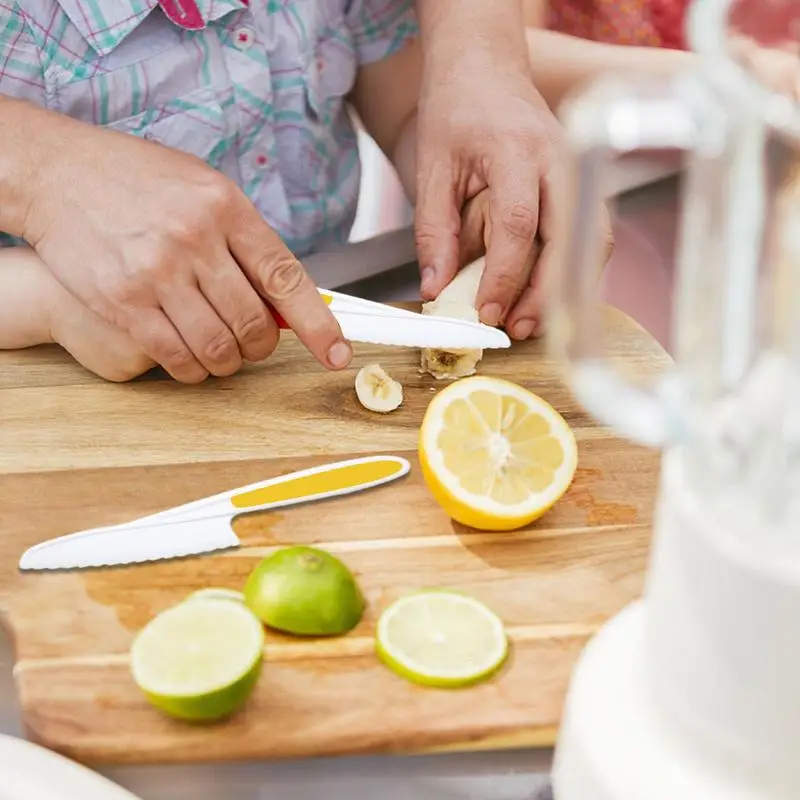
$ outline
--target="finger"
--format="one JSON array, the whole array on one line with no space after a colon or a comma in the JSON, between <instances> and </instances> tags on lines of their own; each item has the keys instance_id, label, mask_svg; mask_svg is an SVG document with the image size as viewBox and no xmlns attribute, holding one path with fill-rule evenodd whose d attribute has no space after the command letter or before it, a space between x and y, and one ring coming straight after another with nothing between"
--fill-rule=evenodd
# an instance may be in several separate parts
<instances>
[{"instance_id":1,"label":"finger","mask_svg":"<svg viewBox=\"0 0 800 800\"><path fill-rule=\"evenodd\" d=\"M459 236L459 268L468 265L485 254L486 245L488 203L488 194L485 190L466 203L462 212L462 221Z\"/></svg>"},{"instance_id":2,"label":"finger","mask_svg":"<svg viewBox=\"0 0 800 800\"><path fill-rule=\"evenodd\" d=\"M531 273L529 283L520 296L509 316L506 323L506 330L513 339L522 340L539 335L543 328L542 323L545 301L546 277L552 268L555 249L552 242L548 242L537 246L538 256Z\"/></svg>"},{"instance_id":3,"label":"finger","mask_svg":"<svg viewBox=\"0 0 800 800\"><path fill-rule=\"evenodd\" d=\"M352 359L352 349L343 336L338 323L301 264L288 249L280 238L260 217L254 207L245 199L228 241L230 251L259 293L270 302L320 363L331 369L343 369Z\"/></svg>"},{"instance_id":4,"label":"finger","mask_svg":"<svg viewBox=\"0 0 800 800\"><path fill-rule=\"evenodd\" d=\"M219 377L230 376L239 370L244 362L234 335L206 299L196 284L172 284L159 290L159 301L164 311L198 361L209 374Z\"/></svg>"},{"instance_id":5,"label":"finger","mask_svg":"<svg viewBox=\"0 0 800 800\"><path fill-rule=\"evenodd\" d=\"M203 294L235 338L242 356L250 362L258 362L267 358L275 349L279 340L279 332L274 320L260 297L240 267L233 259L228 251L218 257L215 264L209 264L207 268L198 270L198 283Z\"/></svg>"},{"instance_id":6,"label":"finger","mask_svg":"<svg viewBox=\"0 0 800 800\"><path fill-rule=\"evenodd\" d=\"M421 274L421 293L424 299L434 299L453 278L459 268L459 234L461 226L460 211L461 200L458 196L457 182L449 161L435 159L420 167L415 216L415 236L417 253Z\"/></svg>"},{"instance_id":7,"label":"finger","mask_svg":"<svg viewBox=\"0 0 800 800\"><path fill-rule=\"evenodd\" d=\"M172 377L181 382L191 384L201 383L208 376L208 372L195 357L174 326L160 308L138 308L130 318L130 322L126 329L132 338L152 360L163 367Z\"/></svg>"},{"instance_id":8,"label":"finger","mask_svg":"<svg viewBox=\"0 0 800 800\"><path fill-rule=\"evenodd\" d=\"M528 285L522 293L507 318L506 327L511 337L520 341L543 333L549 283L563 255L566 241L565 216L564 176L551 167L540 182L540 210L538 235L535 243L534 254L535 260Z\"/></svg>"},{"instance_id":9,"label":"finger","mask_svg":"<svg viewBox=\"0 0 800 800\"><path fill-rule=\"evenodd\" d=\"M542 335L545 327L549 282L558 266L558 259L563 258L562 241L558 238L553 219L556 204L549 190L544 190L543 195L547 194L547 206L542 212L542 224L540 228L543 238L546 234L552 237L544 241L533 271L529 285L522 294L509 315L506 326L510 336L515 339L521 340ZM607 206L603 203L601 212L598 279L614 248L614 240L610 214Z\"/></svg>"},{"instance_id":10,"label":"finger","mask_svg":"<svg viewBox=\"0 0 800 800\"><path fill-rule=\"evenodd\" d=\"M488 242L485 271L478 291L477 304L481 320L487 325L496 325L503 321L528 280L530 267L533 262L534 244L538 226L539 176L537 168L518 164L515 169L498 170L491 178L489 190L489 215L491 222L491 235Z\"/></svg>"}]
</instances>

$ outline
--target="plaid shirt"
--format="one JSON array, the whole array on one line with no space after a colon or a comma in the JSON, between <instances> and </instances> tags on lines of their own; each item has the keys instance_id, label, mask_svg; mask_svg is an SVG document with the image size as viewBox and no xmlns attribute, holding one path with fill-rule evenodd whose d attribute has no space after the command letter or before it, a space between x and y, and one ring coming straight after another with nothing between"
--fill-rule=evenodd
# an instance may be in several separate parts
<instances>
[{"instance_id":1,"label":"plaid shirt","mask_svg":"<svg viewBox=\"0 0 800 800\"><path fill-rule=\"evenodd\" d=\"M412 0L16 0L0 0L0 94L21 98L81 120L147 138L195 154L236 182L295 253L301 256L326 243L346 241L355 215L360 183L357 137L344 103L360 65L387 58L418 32Z\"/></svg>"}]
</instances>

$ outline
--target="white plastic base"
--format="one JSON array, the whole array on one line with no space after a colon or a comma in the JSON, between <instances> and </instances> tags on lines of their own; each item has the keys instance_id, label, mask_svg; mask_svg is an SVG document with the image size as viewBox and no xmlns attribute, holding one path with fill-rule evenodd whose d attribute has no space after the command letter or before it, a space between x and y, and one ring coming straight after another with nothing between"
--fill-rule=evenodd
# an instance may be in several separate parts
<instances>
[{"instance_id":1,"label":"white plastic base","mask_svg":"<svg viewBox=\"0 0 800 800\"><path fill-rule=\"evenodd\" d=\"M589 643L573 674L555 758L555 800L799 800L800 788L800 564L795 554L775 547L775 538L797 536L800 520L773 531L767 511L748 491L731 489L721 504L688 477L688 454L675 450L665 454L656 522L656 534L644 600L625 609Z\"/></svg>"},{"instance_id":2,"label":"white plastic base","mask_svg":"<svg viewBox=\"0 0 800 800\"><path fill-rule=\"evenodd\" d=\"M766 800L790 798L790 794L765 794L762 787L746 786L730 775L711 771L699 755L681 745L663 730L647 696L644 679L643 646L646 609L641 602L627 608L605 626L586 648L574 672L555 755L553 782L555 800Z\"/></svg>"}]
</instances>

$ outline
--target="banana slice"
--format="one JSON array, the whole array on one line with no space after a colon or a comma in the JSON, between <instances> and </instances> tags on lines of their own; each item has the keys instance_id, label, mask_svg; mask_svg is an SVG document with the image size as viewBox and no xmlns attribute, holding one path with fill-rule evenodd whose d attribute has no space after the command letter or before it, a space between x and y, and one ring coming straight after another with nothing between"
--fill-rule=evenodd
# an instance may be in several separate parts
<instances>
[{"instance_id":1,"label":"banana slice","mask_svg":"<svg viewBox=\"0 0 800 800\"><path fill-rule=\"evenodd\" d=\"M360 403L369 410L380 413L388 413L395 410L403 403L403 392L402 385L387 374L379 364L371 364L364 367L358 372L355 382L355 390Z\"/></svg>"},{"instance_id":2,"label":"banana slice","mask_svg":"<svg viewBox=\"0 0 800 800\"><path fill-rule=\"evenodd\" d=\"M445 287L436 300L422 304L422 314L467 320L474 322L479 322L479 314L475 306L478 289L485 265L485 259L481 258L461 270L451 282ZM446 350L428 348L421 350L421 369L438 380L451 380L475 374L483 353L481 349Z\"/></svg>"}]
</instances>

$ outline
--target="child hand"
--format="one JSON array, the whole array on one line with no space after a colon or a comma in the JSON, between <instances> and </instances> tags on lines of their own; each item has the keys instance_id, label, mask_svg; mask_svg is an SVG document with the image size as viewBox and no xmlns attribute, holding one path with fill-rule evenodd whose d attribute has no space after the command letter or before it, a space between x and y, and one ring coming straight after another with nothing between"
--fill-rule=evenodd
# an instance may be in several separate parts
<instances>
[{"instance_id":1,"label":"child hand","mask_svg":"<svg viewBox=\"0 0 800 800\"><path fill-rule=\"evenodd\" d=\"M62 346L85 368L107 380L117 382L130 380L144 373L154 366L154 362L146 356L125 332L107 323L82 304L57 281L32 249L18 246L0 251L0 349L16 349L54 342Z\"/></svg>"},{"instance_id":2,"label":"child hand","mask_svg":"<svg viewBox=\"0 0 800 800\"><path fill-rule=\"evenodd\" d=\"M51 315L50 328L53 340L73 356L83 367L108 381L117 382L127 382L149 371L157 364L146 355L126 332L109 324L75 298L56 281L48 270L42 267L58 288L58 298L55 292Z\"/></svg>"}]
</instances>

